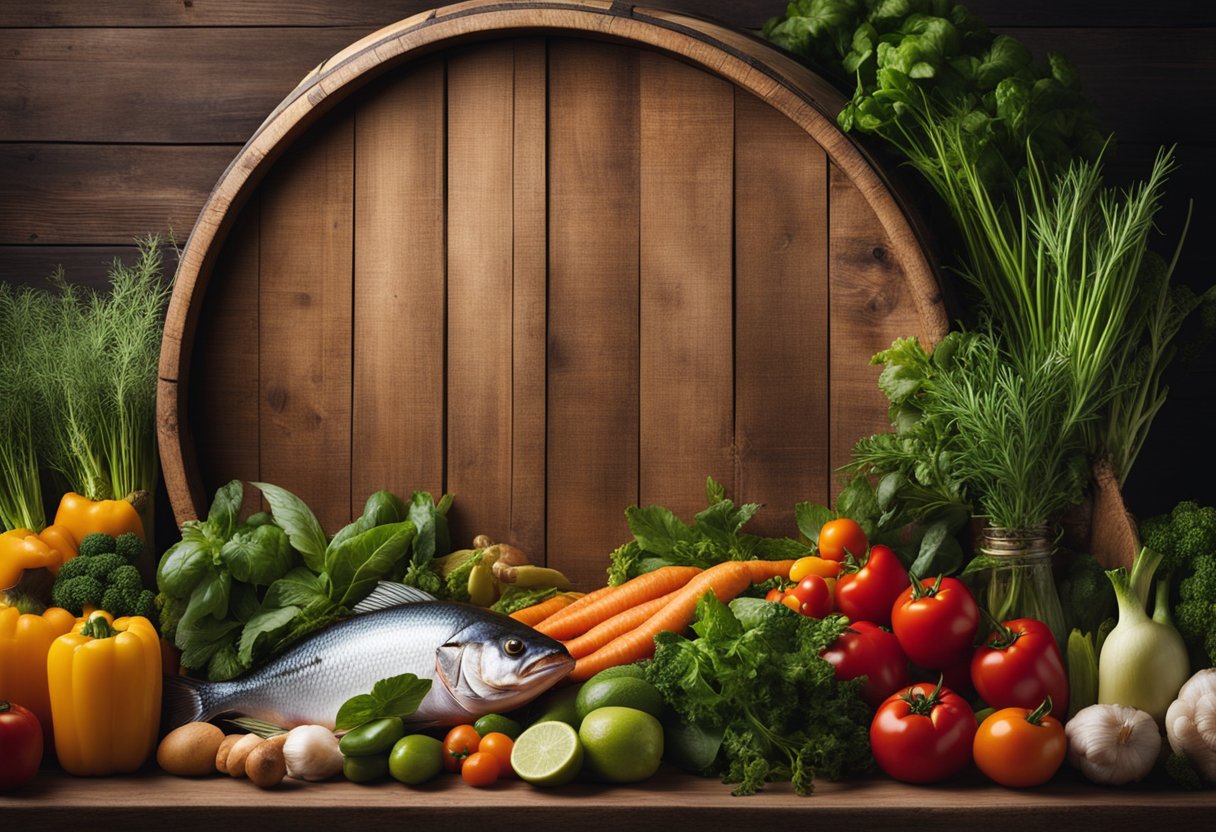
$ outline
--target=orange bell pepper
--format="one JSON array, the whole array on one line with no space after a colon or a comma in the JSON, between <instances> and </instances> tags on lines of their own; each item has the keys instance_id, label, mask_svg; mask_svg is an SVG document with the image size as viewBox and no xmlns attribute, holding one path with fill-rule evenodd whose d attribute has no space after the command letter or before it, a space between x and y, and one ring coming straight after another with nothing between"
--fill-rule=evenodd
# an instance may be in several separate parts
<instances>
[{"instance_id":1,"label":"orange bell pepper","mask_svg":"<svg viewBox=\"0 0 1216 832\"><path fill-rule=\"evenodd\" d=\"M36 715L42 726L47 747L53 741L52 718L46 671L48 653L52 643L57 637L70 631L77 622L75 616L61 608L50 608L40 615L22 614L14 607L0 608L0 700L8 700L24 706Z\"/></svg>"},{"instance_id":2,"label":"orange bell pepper","mask_svg":"<svg viewBox=\"0 0 1216 832\"><path fill-rule=\"evenodd\" d=\"M62 553L57 549L49 546L31 531L27 529L14 529L0 535L0 589L7 589L16 585L21 579L26 571L45 568L56 575L63 561Z\"/></svg>"},{"instance_id":3,"label":"orange bell pepper","mask_svg":"<svg viewBox=\"0 0 1216 832\"><path fill-rule=\"evenodd\" d=\"M111 622L109 614L98 612L52 642L47 658L47 673L56 750L61 766L73 775L101 775L132 772L140 768L155 749L160 719L162 686L160 638L153 624L141 616L119 618Z\"/></svg>"},{"instance_id":4,"label":"orange bell pepper","mask_svg":"<svg viewBox=\"0 0 1216 832\"><path fill-rule=\"evenodd\" d=\"M142 540L146 540L140 515L129 500L107 500L93 501L73 492L68 492L61 499L55 518L55 526L61 526L70 533L78 545L88 534L103 533L115 536L128 532L135 532Z\"/></svg>"}]
</instances>

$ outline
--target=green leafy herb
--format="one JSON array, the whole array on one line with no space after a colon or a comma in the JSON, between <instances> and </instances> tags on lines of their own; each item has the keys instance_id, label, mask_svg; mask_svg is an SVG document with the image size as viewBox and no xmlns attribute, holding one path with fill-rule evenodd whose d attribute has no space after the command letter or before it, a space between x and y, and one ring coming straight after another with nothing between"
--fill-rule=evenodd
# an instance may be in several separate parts
<instances>
[{"instance_id":1,"label":"green leafy herb","mask_svg":"<svg viewBox=\"0 0 1216 832\"><path fill-rule=\"evenodd\" d=\"M303 558L306 565L315 572L320 572L324 569L327 544L326 537L316 517L304 502L287 490L268 483L254 482L254 486L258 488L271 506L274 521L287 533L292 546Z\"/></svg>"},{"instance_id":2,"label":"green leafy herb","mask_svg":"<svg viewBox=\"0 0 1216 832\"><path fill-rule=\"evenodd\" d=\"M38 390L30 374L30 364L35 358L35 333L30 319L34 319L41 300L31 289L15 289L7 284L0 284L0 524L6 529L26 528L36 532L41 531L47 521L39 475L39 461L34 439L40 411Z\"/></svg>"},{"instance_id":3,"label":"green leafy herb","mask_svg":"<svg viewBox=\"0 0 1216 832\"><path fill-rule=\"evenodd\" d=\"M492 610L508 615L543 601L558 594L559 590L555 587L536 587L526 588L508 584L503 587L501 597L491 606Z\"/></svg>"},{"instance_id":4,"label":"green leafy herb","mask_svg":"<svg viewBox=\"0 0 1216 832\"><path fill-rule=\"evenodd\" d=\"M339 731L350 730L373 720L392 717L405 718L415 712L431 688L432 680L419 678L413 674L407 673L376 682L369 694L360 694L346 701L340 708L336 718L335 729Z\"/></svg>"}]
</instances>

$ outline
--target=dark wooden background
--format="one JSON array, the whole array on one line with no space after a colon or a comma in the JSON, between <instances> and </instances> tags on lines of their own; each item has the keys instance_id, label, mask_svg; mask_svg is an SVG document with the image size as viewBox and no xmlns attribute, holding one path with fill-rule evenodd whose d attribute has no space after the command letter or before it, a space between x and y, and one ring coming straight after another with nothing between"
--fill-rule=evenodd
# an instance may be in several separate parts
<instances>
[{"instance_id":1,"label":"dark wooden background","mask_svg":"<svg viewBox=\"0 0 1216 832\"><path fill-rule=\"evenodd\" d=\"M211 186L258 124L313 66L363 35L435 4L422 0L155 0L5 0L0 5L0 280L38 282L60 263L73 281L98 283L108 259L131 254L133 236L167 229L184 241ZM1177 144L1181 169L1171 184L1161 227L1175 240L1191 198L1195 203L1190 239L1179 267L1180 280L1200 288L1213 282L1215 257L1209 242L1216 220L1216 7L1200 0L1105 0L975 0L968 5L995 29L1017 36L1040 55L1050 50L1066 53L1079 67L1085 88L1120 143L1109 170L1121 182L1145 173L1158 144ZM1216 444L1209 436L1216 375L1210 354L1172 369L1172 394L1125 490L1130 507L1138 514L1154 514L1186 496L1216 504ZM741 28L756 28L785 7L780 0L665 0L656 4L711 16Z\"/></svg>"}]
</instances>

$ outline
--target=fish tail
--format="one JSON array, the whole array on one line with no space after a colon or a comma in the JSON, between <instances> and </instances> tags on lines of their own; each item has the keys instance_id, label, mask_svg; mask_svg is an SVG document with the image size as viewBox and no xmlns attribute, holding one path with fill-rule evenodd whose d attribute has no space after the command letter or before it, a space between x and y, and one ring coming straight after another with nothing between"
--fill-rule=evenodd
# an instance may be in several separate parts
<instances>
[{"instance_id":1,"label":"fish tail","mask_svg":"<svg viewBox=\"0 0 1216 832\"><path fill-rule=\"evenodd\" d=\"M164 690L165 695L163 721L166 729L170 730L190 722L202 721L212 715L213 689L216 685L177 675L166 675Z\"/></svg>"}]
</instances>

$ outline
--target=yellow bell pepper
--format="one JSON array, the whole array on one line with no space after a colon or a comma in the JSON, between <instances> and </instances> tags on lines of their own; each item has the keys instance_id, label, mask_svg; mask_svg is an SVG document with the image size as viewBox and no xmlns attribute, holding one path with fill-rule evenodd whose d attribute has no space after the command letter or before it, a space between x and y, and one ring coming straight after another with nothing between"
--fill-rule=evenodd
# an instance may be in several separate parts
<instances>
[{"instance_id":1,"label":"yellow bell pepper","mask_svg":"<svg viewBox=\"0 0 1216 832\"><path fill-rule=\"evenodd\" d=\"M55 518L55 525L65 527L78 544L90 533L105 533L116 537L126 532L135 532L142 540L146 540L140 514L129 500L107 500L93 501L73 492L68 492L61 499Z\"/></svg>"},{"instance_id":2,"label":"yellow bell pepper","mask_svg":"<svg viewBox=\"0 0 1216 832\"><path fill-rule=\"evenodd\" d=\"M7 589L16 585L21 579L26 571L45 568L56 575L63 561L63 555L57 548L53 548L28 529L15 529L0 534L0 589Z\"/></svg>"},{"instance_id":3,"label":"yellow bell pepper","mask_svg":"<svg viewBox=\"0 0 1216 832\"><path fill-rule=\"evenodd\" d=\"M47 657L51 644L57 637L70 631L78 621L71 613L61 608L49 608L42 615L22 614L14 607L0 608L0 700L8 700L24 706L34 713L42 724L45 744L53 742L52 719L46 672Z\"/></svg>"},{"instance_id":4,"label":"yellow bell pepper","mask_svg":"<svg viewBox=\"0 0 1216 832\"><path fill-rule=\"evenodd\" d=\"M162 686L160 641L154 625L141 616L119 618L111 622L109 614L98 612L53 641L46 661L56 751L62 768L73 775L101 775L132 772L141 767L155 748L160 718Z\"/></svg>"}]
</instances>

